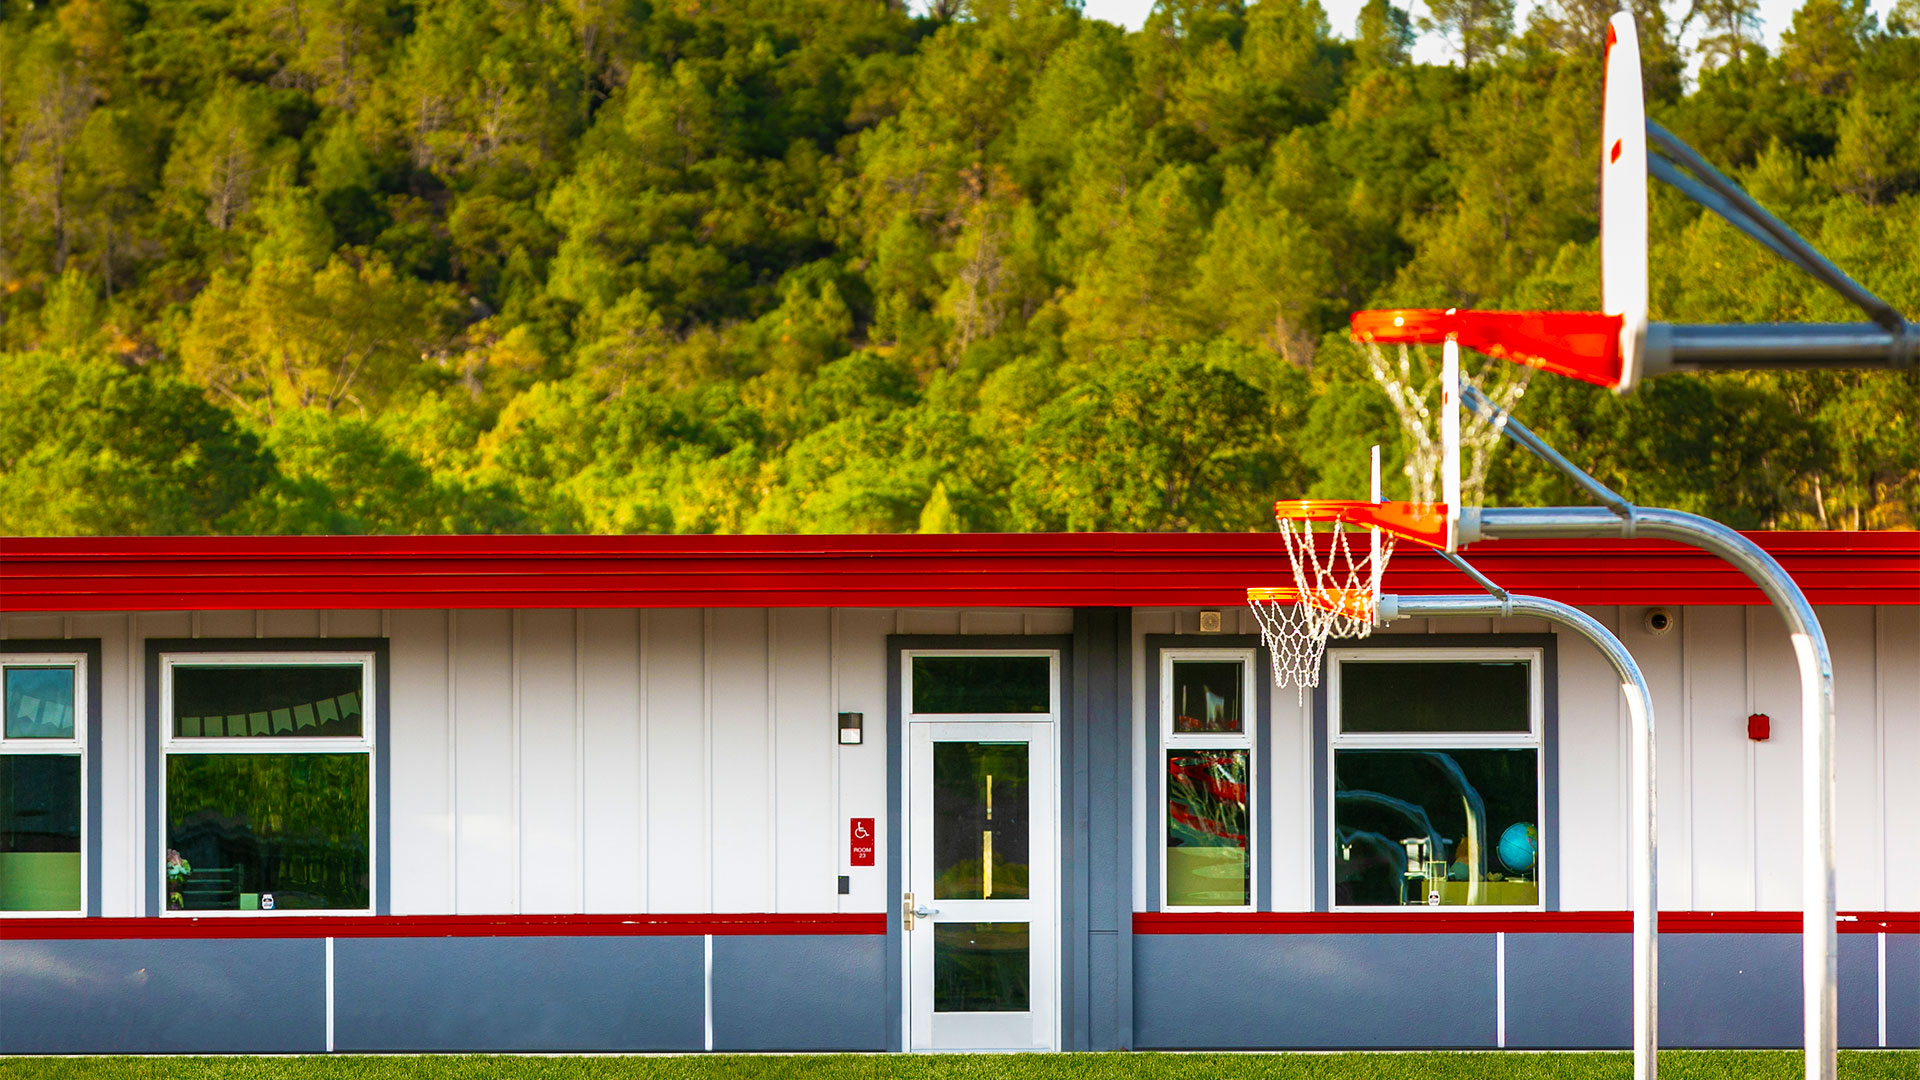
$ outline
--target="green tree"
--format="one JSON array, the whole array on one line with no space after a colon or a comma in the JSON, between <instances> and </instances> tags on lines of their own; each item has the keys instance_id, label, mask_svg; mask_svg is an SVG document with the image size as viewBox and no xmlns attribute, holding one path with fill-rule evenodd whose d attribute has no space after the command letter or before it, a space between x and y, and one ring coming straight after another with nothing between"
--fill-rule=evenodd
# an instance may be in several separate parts
<instances>
[{"instance_id":1,"label":"green tree","mask_svg":"<svg viewBox=\"0 0 1920 1080\"><path fill-rule=\"evenodd\" d=\"M89 535L196 534L216 531L272 474L272 464L255 437L241 430L229 414L207 402L198 387L171 376L130 372L109 361L64 353L0 354L0 399L8 403L0 422L0 533L15 535Z\"/></svg>"}]
</instances>

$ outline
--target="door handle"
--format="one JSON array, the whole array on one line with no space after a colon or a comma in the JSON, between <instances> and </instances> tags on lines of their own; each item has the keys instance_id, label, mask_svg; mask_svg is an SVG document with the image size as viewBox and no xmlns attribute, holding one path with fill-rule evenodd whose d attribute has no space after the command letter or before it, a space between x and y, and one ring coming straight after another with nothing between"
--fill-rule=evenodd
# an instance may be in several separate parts
<instances>
[{"instance_id":1,"label":"door handle","mask_svg":"<svg viewBox=\"0 0 1920 1080\"><path fill-rule=\"evenodd\" d=\"M922 905L916 905L914 894L910 893L904 893L902 899L902 917L903 929L907 931L913 931L916 917L926 919L939 914L939 910Z\"/></svg>"}]
</instances>

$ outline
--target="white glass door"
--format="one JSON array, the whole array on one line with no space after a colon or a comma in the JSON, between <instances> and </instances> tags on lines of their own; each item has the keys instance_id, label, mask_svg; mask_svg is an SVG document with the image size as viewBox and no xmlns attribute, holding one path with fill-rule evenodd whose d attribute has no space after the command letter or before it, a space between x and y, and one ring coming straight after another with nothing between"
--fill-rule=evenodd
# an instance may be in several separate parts
<instances>
[{"instance_id":1,"label":"white glass door","mask_svg":"<svg viewBox=\"0 0 1920 1080\"><path fill-rule=\"evenodd\" d=\"M913 898L907 948L911 1048L919 1050L1053 1049L1056 1045L1057 891L1053 723L973 719L909 724L907 893Z\"/></svg>"}]
</instances>

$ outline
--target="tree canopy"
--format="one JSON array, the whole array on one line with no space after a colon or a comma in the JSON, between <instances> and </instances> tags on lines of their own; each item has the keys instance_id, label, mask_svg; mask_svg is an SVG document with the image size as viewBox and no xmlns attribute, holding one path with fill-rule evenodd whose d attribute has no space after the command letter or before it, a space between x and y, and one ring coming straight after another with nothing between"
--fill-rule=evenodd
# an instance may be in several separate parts
<instances>
[{"instance_id":1,"label":"tree canopy","mask_svg":"<svg viewBox=\"0 0 1920 1080\"><path fill-rule=\"evenodd\" d=\"M1597 170L1604 3L1550 0L1521 22L1510 0L1448 0L1417 21L1388 0L1369 0L1354 27L1332 27L1317 0L1162 0L1137 33L1084 17L1073 0L967 0L917 15L897 0L165 0L0 0L0 533L588 531L639 532L1257 529L1275 497L1358 497L1369 443L1404 461L1394 412L1344 328L1351 309L1382 306L1597 307ZM1896 308L1920 312L1920 7L1903 0L1882 26L1862 0L1805 0L1776 53L1759 45L1754 0L1667 7L1638 0L1650 110ZM1745 528L1912 528L1920 517L1920 374L1878 372L1667 377L1628 399L1542 376L1517 406L1524 421L1636 500L1703 512ZM1682 321L1853 320L1840 301L1719 220L1663 190L1653 197L1653 316ZM1498 454L1485 493L1493 504L1576 501L1577 493L1521 454ZM1415 63L1421 33L1445 41L1449 63Z\"/></svg>"}]
</instances>

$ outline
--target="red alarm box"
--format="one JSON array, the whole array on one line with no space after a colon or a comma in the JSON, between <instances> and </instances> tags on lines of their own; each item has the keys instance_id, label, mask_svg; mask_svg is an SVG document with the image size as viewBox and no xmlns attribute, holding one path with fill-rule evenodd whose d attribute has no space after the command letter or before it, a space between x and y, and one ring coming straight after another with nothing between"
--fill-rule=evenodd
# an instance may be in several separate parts
<instances>
[{"instance_id":1,"label":"red alarm box","mask_svg":"<svg viewBox=\"0 0 1920 1080\"><path fill-rule=\"evenodd\" d=\"M1770 719L1768 715L1756 713L1749 716L1747 720L1747 734L1749 739L1755 741L1767 741L1770 737Z\"/></svg>"}]
</instances>

